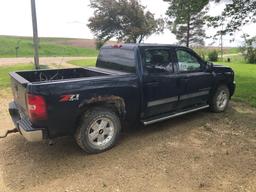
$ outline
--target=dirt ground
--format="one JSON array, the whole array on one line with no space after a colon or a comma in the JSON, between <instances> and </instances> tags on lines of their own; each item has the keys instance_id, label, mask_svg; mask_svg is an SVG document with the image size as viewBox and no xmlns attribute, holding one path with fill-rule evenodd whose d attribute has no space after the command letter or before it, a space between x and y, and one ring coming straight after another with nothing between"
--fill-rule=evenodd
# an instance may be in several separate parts
<instances>
[{"instance_id":1,"label":"dirt ground","mask_svg":"<svg viewBox=\"0 0 256 192\"><path fill-rule=\"evenodd\" d=\"M205 110L146 127L141 126L138 130L127 131L123 133L118 146L107 152L97 155L87 155L81 151L72 138L62 138L57 140L54 146L48 146L47 142L37 143L28 143L18 134L12 135L5 139L0 141L0 192L7 192L21 191L30 192L82 192L86 191L99 192L103 191L116 192L157 191L164 192L209 191L256 192L256 109L241 103L232 102L228 110L223 114L213 114ZM8 91L0 91L1 112L0 123L0 134L13 126L7 112L7 104L12 99Z\"/></svg>"}]
</instances>

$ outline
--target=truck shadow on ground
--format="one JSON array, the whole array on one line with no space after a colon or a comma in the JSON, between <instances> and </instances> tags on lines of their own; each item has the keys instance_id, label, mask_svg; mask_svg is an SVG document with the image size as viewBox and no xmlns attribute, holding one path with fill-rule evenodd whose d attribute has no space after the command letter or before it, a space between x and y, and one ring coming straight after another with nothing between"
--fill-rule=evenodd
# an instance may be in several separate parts
<instances>
[{"instance_id":1,"label":"truck shadow on ground","mask_svg":"<svg viewBox=\"0 0 256 192\"><path fill-rule=\"evenodd\" d=\"M172 150L171 147L190 147L190 143L185 141L190 141L191 137L196 137L195 143L192 144L193 149L201 153L202 147L208 147L212 145L215 147L214 138L217 134L213 131L218 128L213 124L224 124L230 122L239 126L243 126L247 129L252 128L255 124L255 115L248 112L240 112L233 104L225 114L212 114L206 110L187 115L146 127L140 126L136 129L127 130L123 133L117 146L111 150L101 154L95 155L87 155L77 146L73 138L59 138L53 146L48 146L47 143L28 143L20 135L14 135L3 141L1 141L2 155L0 158L2 166L4 184L11 190L23 190L43 185L57 179L67 179L73 175L81 174L88 177L96 174L104 180L103 172L111 172L112 177L115 177L115 170L117 166L120 173L123 172L132 167L136 167L143 164L142 159L150 159L166 165L166 161L170 161L171 155L164 159L154 159L155 156ZM237 117L245 119L237 125ZM183 156L191 152L183 150ZM213 143L205 144L206 140ZM246 121L252 123L245 124ZM199 135L194 136L195 133Z\"/></svg>"}]
</instances>

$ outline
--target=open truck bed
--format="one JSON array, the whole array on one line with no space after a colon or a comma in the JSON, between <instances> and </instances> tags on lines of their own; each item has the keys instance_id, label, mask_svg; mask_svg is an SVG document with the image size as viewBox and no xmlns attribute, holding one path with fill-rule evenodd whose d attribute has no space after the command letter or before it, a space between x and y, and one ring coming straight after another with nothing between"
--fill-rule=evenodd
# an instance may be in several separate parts
<instances>
[{"instance_id":1,"label":"open truck bed","mask_svg":"<svg viewBox=\"0 0 256 192\"><path fill-rule=\"evenodd\" d=\"M24 135L30 131L38 128L38 132L37 131L33 131L36 139L31 139L27 137L28 140L39 140L45 138L42 134L41 127L48 127L50 124L43 119L38 119L33 121L30 113L31 109L33 110L34 105L30 104L28 99L32 99L43 97L45 101L48 105L46 110L51 114L52 109L56 102L58 106L58 101L63 95L67 97L79 97L82 90L87 89L92 82L100 82L105 79L112 77L116 75L120 75L120 72L98 68L71 68L69 69L39 70L37 71L22 71L14 72L10 73L11 81L11 85L14 98L14 102L10 103L9 109L16 127L21 129L19 131ZM57 97L57 100L52 98ZM47 131L47 134L52 134ZM60 111L56 114L59 115ZM40 106L43 103L39 103ZM56 133L52 133L53 136ZM56 118L54 116L53 120ZM38 137L38 133L40 134Z\"/></svg>"},{"instance_id":2,"label":"open truck bed","mask_svg":"<svg viewBox=\"0 0 256 192\"><path fill-rule=\"evenodd\" d=\"M67 82L74 80L83 81L90 78L94 78L106 76L110 75L112 73L106 71L94 68L87 68L89 69L81 68L72 68L68 69L57 69L49 70L27 71L22 71L14 72L10 73L12 90L14 97L15 104L26 114L27 114L26 106L27 106L26 100L27 95L26 94L34 91L31 91L32 84L33 85L38 85L51 84L58 83L66 81Z\"/></svg>"},{"instance_id":3,"label":"open truck bed","mask_svg":"<svg viewBox=\"0 0 256 192\"><path fill-rule=\"evenodd\" d=\"M29 71L23 71L10 73L11 77L15 79L24 83L43 83L53 81L58 81L63 80L84 78L102 76L109 75L108 73L104 73L91 68L92 69L78 68L73 68L71 69L59 69L49 70Z\"/></svg>"}]
</instances>

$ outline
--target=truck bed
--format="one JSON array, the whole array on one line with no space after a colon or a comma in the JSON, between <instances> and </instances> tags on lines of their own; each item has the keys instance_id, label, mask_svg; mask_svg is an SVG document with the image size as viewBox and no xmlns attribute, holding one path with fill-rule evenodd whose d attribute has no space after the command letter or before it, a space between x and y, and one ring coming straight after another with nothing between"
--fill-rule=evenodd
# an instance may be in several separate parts
<instances>
[{"instance_id":1,"label":"truck bed","mask_svg":"<svg viewBox=\"0 0 256 192\"><path fill-rule=\"evenodd\" d=\"M24 71L14 72L10 73L11 81L11 85L15 103L16 103L20 110L21 110L26 114L27 114L26 103L26 95L28 92L28 86L32 85L33 84L53 84L62 81L70 81L77 79L82 81L91 78L103 77L105 76L107 77L113 73L111 73L107 71L95 68L72 68L68 69L60 69L48 70L28 71Z\"/></svg>"},{"instance_id":2,"label":"truck bed","mask_svg":"<svg viewBox=\"0 0 256 192\"><path fill-rule=\"evenodd\" d=\"M62 80L73 79L83 78L100 76L104 76L109 75L109 74L101 72L94 70L87 69L83 68L75 68L73 69L61 69L49 70L29 71L25 71L17 72L13 74L11 74L12 77L16 77L16 81L17 80L19 80L17 78L21 77L29 83L28 82L32 83L39 82L45 82Z\"/></svg>"}]
</instances>

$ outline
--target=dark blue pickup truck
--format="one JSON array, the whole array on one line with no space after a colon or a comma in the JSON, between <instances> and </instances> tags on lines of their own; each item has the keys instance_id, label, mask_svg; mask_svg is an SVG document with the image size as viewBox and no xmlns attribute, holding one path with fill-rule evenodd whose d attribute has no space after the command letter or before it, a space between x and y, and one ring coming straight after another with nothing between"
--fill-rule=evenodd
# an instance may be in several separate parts
<instances>
[{"instance_id":1,"label":"dark blue pickup truck","mask_svg":"<svg viewBox=\"0 0 256 192\"><path fill-rule=\"evenodd\" d=\"M226 110L230 99L235 90L234 71L230 68L206 62L190 49L181 46L150 44L125 44L113 46L104 46L100 51L95 68L82 68L34 71L23 71L10 73L14 100L9 107L9 111L18 131L29 141L40 141L44 139L52 139L62 136L74 136L79 146L88 153L98 153L110 149L117 141L122 127L131 126L138 122L148 125L188 113L208 108L215 112L222 112Z\"/></svg>"}]
</instances>

